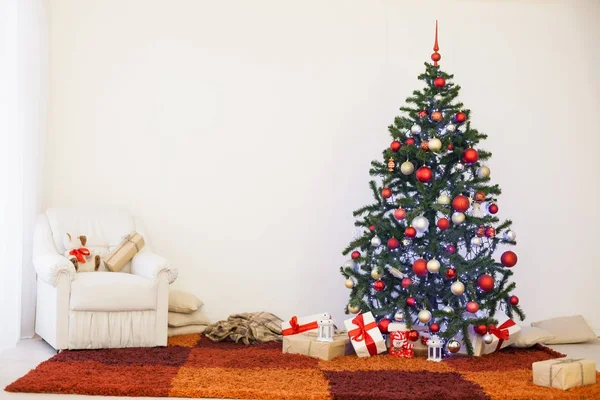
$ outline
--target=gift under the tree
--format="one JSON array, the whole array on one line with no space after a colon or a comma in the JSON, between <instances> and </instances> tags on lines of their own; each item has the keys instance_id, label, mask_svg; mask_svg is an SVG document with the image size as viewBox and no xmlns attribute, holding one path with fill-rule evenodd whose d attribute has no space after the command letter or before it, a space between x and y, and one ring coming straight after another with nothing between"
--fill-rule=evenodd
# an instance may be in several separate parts
<instances>
[{"instance_id":1,"label":"gift under the tree","mask_svg":"<svg viewBox=\"0 0 600 400\"><path fill-rule=\"evenodd\" d=\"M390 332L389 337L389 354L393 356L407 358L414 358L414 347L415 343L411 342L408 338L410 331L406 330L398 330Z\"/></svg>"},{"instance_id":2,"label":"gift under the tree","mask_svg":"<svg viewBox=\"0 0 600 400\"><path fill-rule=\"evenodd\" d=\"M345 320L345 326L348 332L351 342L358 357L367 357L379 354L384 352L387 350L385 341L371 312L366 312L368 313L359 314L352 318Z\"/></svg>"},{"instance_id":3,"label":"gift under the tree","mask_svg":"<svg viewBox=\"0 0 600 400\"><path fill-rule=\"evenodd\" d=\"M107 269L112 272L118 272L141 250L145 243L142 235L136 232L133 232L123 238L123 239L103 260Z\"/></svg>"},{"instance_id":4,"label":"gift under the tree","mask_svg":"<svg viewBox=\"0 0 600 400\"><path fill-rule=\"evenodd\" d=\"M353 348L350 342L347 332L343 331L337 331L333 337L333 341L317 341L317 333L311 332L294 335L283 336L283 353L300 354L324 360L331 360L335 358L354 353Z\"/></svg>"},{"instance_id":5,"label":"gift under the tree","mask_svg":"<svg viewBox=\"0 0 600 400\"><path fill-rule=\"evenodd\" d=\"M499 318L499 326L490 326L489 331L488 332L492 339L490 343L485 343L484 336L474 331L473 325L469 327L469 338L473 347L473 356L479 356L489 354L511 345L516 342L520 334L521 328L510 318L505 317L503 318ZM467 354L467 346L463 343L459 351L460 354ZM462 341L461 335L457 335L457 340Z\"/></svg>"},{"instance_id":6,"label":"gift under the tree","mask_svg":"<svg viewBox=\"0 0 600 400\"><path fill-rule=\"evenodd\" d=\"M532 363L533 377L533 384L540 386L551 387L564 390L575 387L587 385L591 385L596 383L596 363L594 360L569 358L559 358Z\"/></svg>"},{"instance_id":7,"label":"gift under the tree","mask_svg":"<svg viewBox=\"0 0 600 400\"><path fill-rule=\"evenodd\" d=\"M430 337L426 326L418 325L413 325L412 330L416 331L419 336L418 340L411 342L413 346L412 348L414 356L419 357L427 357L428 352L426 344L426 340ZM404 323L393 322L388 325L388 332L390 332L387 339L387 344L389 350L392 346L392 332L405 331L408 333L412 329L408 329L407 325Z\"/></svg>"},{"instance_id":8,"label":"gift under the tree","mask_svg":"<svg viewBox=\"0 0 600 400\"><path fill-rule=\"evenodd\" d=\"M328 313L321 313L308 316L301 317L293 316L290 320L286 322L282 322L282 335L287 336L299 334L301 333L317 331L318 329L318 321L320 320L331 319L331 315Z\"/></svg>"}]
</instances>

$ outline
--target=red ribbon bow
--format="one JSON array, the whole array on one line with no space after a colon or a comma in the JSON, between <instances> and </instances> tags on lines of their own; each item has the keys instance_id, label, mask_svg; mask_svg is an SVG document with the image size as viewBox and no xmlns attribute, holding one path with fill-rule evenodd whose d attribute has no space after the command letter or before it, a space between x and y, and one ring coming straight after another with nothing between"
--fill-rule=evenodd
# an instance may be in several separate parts
<instances>
[{"instance_id":1,"label":"red ribbon bow","mask_svg":"<svg viewBox=\"0 0 600 400\"><path fill-rule=\"evenodd\" d=\"M497 327L493 326L489 327L489 333L495 336L499 339L498 344L496 348L496 351L500 349L504 341L509 339L510 335L508 329L509 328L517 324L511 319L507 319L504 323Z\"/></svg>"},{"instance_id":2,"label":"red ribbon bow","mask_svg":"<svg viewBox=\"0 0 600 400\"><path fill-rule=\"evenodd\" d=\"M87 248L83 247L78 249L74 249L69 252L69 254L75 256L80 263L86 263L85 257L90 255L91 254L89 250Z\"/></svg>"},{"instance_id":3,"label":"red ribbon bow","mask_svg":"<svg viewBox=\"0 0 600 400\"><path fill-rule=\"evenodd\" d=\"M282 335L285 336L292 335L312 330L318 329L318 325L317 320L303 325L298 324L298 320L297 316L293 316L289 321L290 327L282 331Z\"/></svg>"},{"instance_id":4,"label":"red ribbon bow","mask_svg":"<svg viewBox=\"0 0 600 400\"><path fill-rule=\"evenodd\" d=\"M377 327L375 320L365 325L364 319L362 314L358 314L351 322L358 327L348 332L348 334L352 341L360 342L364 340L368 351L370 355L377 355L377 348L376 344L371 336L368 332L370 330Z\"/></svg>"}]
</instances>

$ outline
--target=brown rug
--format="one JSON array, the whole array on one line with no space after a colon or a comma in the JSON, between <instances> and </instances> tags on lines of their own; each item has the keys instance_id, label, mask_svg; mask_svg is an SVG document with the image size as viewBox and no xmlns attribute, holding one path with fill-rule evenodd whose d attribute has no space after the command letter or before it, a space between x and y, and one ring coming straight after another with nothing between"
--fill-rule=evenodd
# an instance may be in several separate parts
<instances>
[{"instance_id":1,"label":"brown rug","mask_svg":"<svg viewBox=\"0 0 600 400\"><path fill-rule=\"evenodd\" d=\"M554 399L600 399L600 384L564 391L532 385L531 362L564 356L542 346L530 349L506 348L496 353L478 358L454 357L439 363L429 362L422 358L404 359L383 355L364 359L348 356L329 361L323 361L298 355L282 354L280 342L251 346L229 343L214 343L198 334L172 337L167 348L144 348L72 351L65 351L45 362L6 388L9 392L49 393L126 396L203 397L254 399L324 400L329 399L349 400L368 399L388 400L397 399L405 400Z\"/></svg>"}]
</instances>

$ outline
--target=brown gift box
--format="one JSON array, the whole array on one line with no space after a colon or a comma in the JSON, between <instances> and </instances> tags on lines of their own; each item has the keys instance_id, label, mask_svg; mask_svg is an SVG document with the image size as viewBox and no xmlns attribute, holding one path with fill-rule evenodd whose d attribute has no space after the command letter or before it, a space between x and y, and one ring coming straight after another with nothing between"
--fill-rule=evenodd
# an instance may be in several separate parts
<instances>
[{"instance_id":1,"label":"brown gift box","mask_svg":"<svg viewBox=\"0 0 600 400\"><path fill-rule=\"evenodd\" d=\"M533 379L534 384L540 386L551 387L566 390L573 387L596 384L596 364L594 360L586 359L560 358L532 363Z\"/></svg>"},{"instance_id":2,"label":"brown gift box","mask_svg":"<svg viewBox=\"0 0 600 400\"><path fill-rule=\"evenodd\" d=\"M300 334L285 336L283 338L283 353L300 354L324 360L331 360L337 357L353 353L353 348L346 331L336 331L333 337L333 342L323 342L317 341L317 332L309 332Z\"/></svg>"},{"instance_id":3,"label":"brown gift box","mask_svg":"<svg viewBox=\"0 0 600 400\"><path fill-rule=\"evenodd\" d=\"M133 232L126 236L121 243L114 248L103 260L107 269L112 272L117 272L121 270L125 264L131 260L141 249L144 245L144 239L138 232Z\"/></svg>"}]
</instances>

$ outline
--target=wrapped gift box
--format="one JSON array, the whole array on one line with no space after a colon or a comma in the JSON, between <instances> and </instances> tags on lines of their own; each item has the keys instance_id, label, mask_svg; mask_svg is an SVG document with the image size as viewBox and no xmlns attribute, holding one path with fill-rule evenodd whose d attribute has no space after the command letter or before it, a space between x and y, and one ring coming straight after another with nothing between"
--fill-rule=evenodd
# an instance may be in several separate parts
<instances>
[{"instance_id":1,"label":"wrapped gift box","mask_svg":"<svg viewBox=\"0 0 600 400\"><path fill-rule=\"evenodd\" d=\"M120 244L115 247L103 260L107 269L113 272L118 272L141 250L145 243L142 235L136 232L132 232L132 233L124 237Z\"/></svg>"},{"instance_id":2,"label":"wrapped gift box","mask_svg":"<svg viewBox=\"0 0 600 400\"><path fill-rule=\"evenodd\" d=\"M591 385L596 383L596 361L587 359L561 358L537 362L532 363L533 377L533 384L540 386L551 387L566 390L570 388L587 385Z\"/></svg>"},{"instance_id":3,"label":"wrapped gift box","mask_svg":"<svg viewBox=\"0 0 600 400\"><path fill-rule=\"evenodd\" d=\"M394 331L390 332L389 337L389 354L396 357L413 358L414 356L414 347L415 343L408 340L408 330L404 330L400 331Z\"/></svg>"},{"instance_id":4,"label":"wrapped gift box","mask_svg":"<svg viewBox=\"0 0 600 400\"><path fill-rule=\"evenodd\" d=\"M488 344L484 343L482 339L482 335L477 334L474 330L473 326L469 326L469 338L473 346L474 357L492 353L498 350L511 345L516 342L520 334L521 328L511 319L505 317L503 318L499 318L499 325L495 328L491 329L489 333L492 335L493 339L492 343ZM463 342L458 354L467 354L467 348L460 334L456 338L458 341Z\"/></svg>"},{"instance_id":5,"label":"wrapped gift box","mask_svg":"<svg viewBox=\"0 0 600 400\"><path fill-rule=\"evenodd\" d=\"M371 312L368 312L363 314L359 314L352 318L344 321L347 330L356 354L360 357L367 357L382 353L387 350L385 341Z\"/></svg>"},{"instance_id":6,"label":"wrapped gift box","mask_svg":"<svg viewBox=\"0 0 600 400\"><path fill-rule=\"evenodd\" d=\"M328 313L321 313L308 316L300 317L294 316L288 321L282 323L282 335L286 336L309 332L316 332L318 329L318 320L331 319L331 315Z\"/></svg>"},{"instance_id":7,"label":"wrapped gift box","mask_svg":"<svg viewBox=\"0 0 600 400\"><path fill-rule=\"evenodd\" d=\"M313 332L284 336L283 339L283 353L300 354L324 360L331 360L337 357L354 353L353 348L349 338L347 332L343 331L338 331L334 334L332 342L317 341L317 333Z\"/></svg>"}]
</instances>

